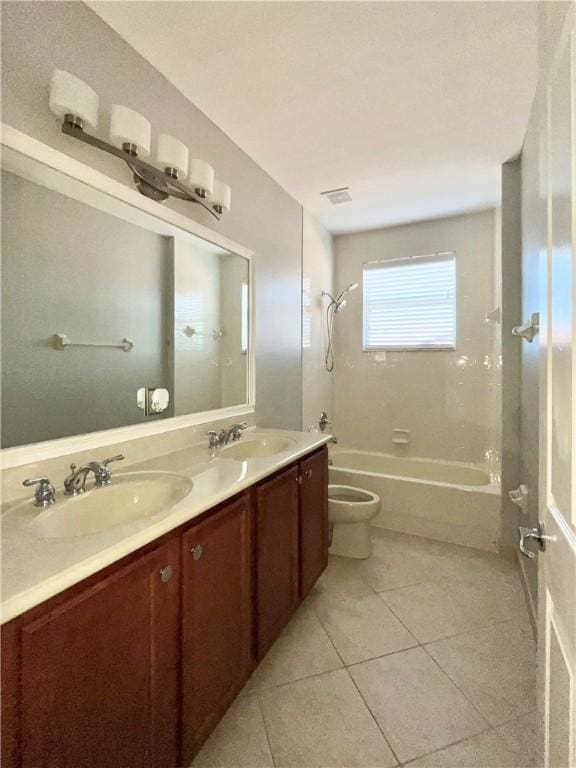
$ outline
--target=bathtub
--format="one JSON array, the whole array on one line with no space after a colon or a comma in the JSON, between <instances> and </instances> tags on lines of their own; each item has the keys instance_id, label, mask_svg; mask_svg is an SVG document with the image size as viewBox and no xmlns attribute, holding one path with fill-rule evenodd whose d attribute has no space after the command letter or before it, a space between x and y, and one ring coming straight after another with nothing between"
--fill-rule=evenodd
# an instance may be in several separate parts
<instances>
[{"instance_id":1,"label":"bathtub","mask_svg":"<svg viewBox=\"0 0 576 768\"><path fill-rule=\"evenodd\" d=\"M341 448L336 448L330 451L330 483L355 486L377 493L381 499L381 509L372 524L385 528L493 552L497 552L500 535L500 486L486 470L472 465L415 458L405 458L379 453Z\"/></svg>"}]
</instances>

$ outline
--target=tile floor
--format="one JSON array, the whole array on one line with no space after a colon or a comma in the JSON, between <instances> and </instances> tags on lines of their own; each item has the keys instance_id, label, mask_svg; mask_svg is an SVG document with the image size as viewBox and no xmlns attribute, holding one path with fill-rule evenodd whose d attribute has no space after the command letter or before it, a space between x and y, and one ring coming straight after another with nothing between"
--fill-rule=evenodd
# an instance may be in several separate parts
<instances>
[{"instance_id":1,"label":"tile floor","mask_svg":"<svg viewBox=\"0 0 576 768\"><path fill-rule=\"evenodd\" d=\"M413 768L534 768L530 739L535 731L534 645L516 565L493 556L456 546L379 530L374 531L374 556L365 562L332 557L326 571L194 761L193 768L385 768L406 764Z\"/></svg>"}]
</instances>

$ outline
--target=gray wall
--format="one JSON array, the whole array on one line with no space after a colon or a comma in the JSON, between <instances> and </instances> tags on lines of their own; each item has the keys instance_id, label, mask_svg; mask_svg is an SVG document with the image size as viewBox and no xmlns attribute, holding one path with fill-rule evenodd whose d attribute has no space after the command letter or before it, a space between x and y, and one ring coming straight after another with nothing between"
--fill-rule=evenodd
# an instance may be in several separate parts
<instances>
[{"instance_id":1,"label":"gray wall","mask_svg":"<svg viewBox=\"0 0 576 768\"><path fill-rule=\"evenodd\" d=\"M97 133L105 137L108 130L108 113L111 103L122 103L144 114L152 123L155 136L162 131L177 136L189 146L193 156L208 160L217 170L218 175L232 186L232 209L219 224L199 208L174 200L167 205L249 248L256 252L256 338L257 422L263 426L298 428L301 422L301 255L302 221L301 207L203 114L82 2L2 2L2 120L131 187L130 173L122 163L61 134L48 105L49 81L54 68L67 69L91 85L100 94L102 119ZM194 62L192 51L190 77L202 62Z\"/></svg>"},{"instance_id":2,"label":"gray wall","mask_svg":"<svg viewBox=\"0 0 576 768\"><path fill-rule=\"evenodd\" d=\"M137 423L146 419L136 403L136 392L140 386L168 386L168 368L164 306L168 280L167 239L11 174L2 171L2 447L7 447ZM74 342L119 343L125 336L136 344L130 352L108 348L74 347L56 352L51 339L56 332L67 335Z\"/></svg>"},{"instance_id":3,"label":"gray wall","mask_svg":"<svg viewBox=\"0 0 576 768\"><path fill-rule=\"evenodd\" d=\"M521 345L525 343L511 333L513 327L522 323L521 298L521 256L522 252L521 195L521 174L520 159L516 158L502 165L502 213L501 236L502 298L502 471L502 545L507 554L513 554L517 545L518 509L509 501L508 493L520 484L519 460L520 404L520 365Z\"/></svg>"}]
</instances>

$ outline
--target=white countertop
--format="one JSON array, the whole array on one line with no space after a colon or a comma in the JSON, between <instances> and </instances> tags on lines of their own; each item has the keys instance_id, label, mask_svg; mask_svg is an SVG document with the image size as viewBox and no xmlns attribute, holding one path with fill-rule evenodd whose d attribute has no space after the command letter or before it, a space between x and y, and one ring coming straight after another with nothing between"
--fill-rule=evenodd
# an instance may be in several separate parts
<instances>
[{"instance_id":1,"label":"white countertop","mask_svg":"<svg viewBox=\"0 0 576 768\"><path fill-rule=\"evenodd\" d=\"M131 465L128 471L147 470L176 472L193 480L191 492L169 510L125 524L112 527L97 533L64 538L42 538L31 523L41 511L29 501L29 519L22 515L22 503L19 515L12 511L18 503L11 502L2 513L2 585L1 622L5 623L192 519L328 442L331 435L314 432L250 429L243 439L276 435L291 438L293 445L287 450L270 457L237 461L218 456L213 458L204 444L162 455L137 465ZM102 502L106 503L106 487L89 492L102 495ZM120 469L115 469L117 477L123 474ZM61 489L56 495L61 499Z\"/></svg>"}]
</instances>

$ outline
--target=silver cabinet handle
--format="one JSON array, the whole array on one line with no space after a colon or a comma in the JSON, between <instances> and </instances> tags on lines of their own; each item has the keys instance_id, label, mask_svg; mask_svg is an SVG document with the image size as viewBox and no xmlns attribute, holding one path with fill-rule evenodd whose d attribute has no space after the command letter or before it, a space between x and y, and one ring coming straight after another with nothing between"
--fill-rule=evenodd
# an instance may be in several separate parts
<instances>
[{"instance_id":1,"label":"silver cabinet handle","mask_svg":"<svg viewBox=\"0 0 576 768\"><path fill-rule=\"evenodd\" d=\"M530 559L535 559L535 553L529 550L526 545L528 540L535 540L540 551L545 551L546 545L546 541L555 539L545 535L543 524L539 522L536 528L519 527L519 532L520 536L519 541L519 548L521 553L526 557Z\"/></svg>"},{"instance_id":2,"label":"silver cabinet handle","mask_svg":"<svg viewBox=\"0 0 576 768\"><path fill-rule=\"evenodd\" d=\"M173 570L172 566L168 565L160 569L160 576L162 583L166 583L171 580L173 574Z\"/></svg>"},{"instance_id":3,"label":"silver cabinet handle","mask_svg":"<svg viewBox=\"0 0 576 768\"><path fill-rule=\"evenodd\" d=\"M201 545L199 544L192 547L190 551L192 555L194 560L196 561L200 559L203 553L203 549Z\"/></svg>"}]
</instances>

